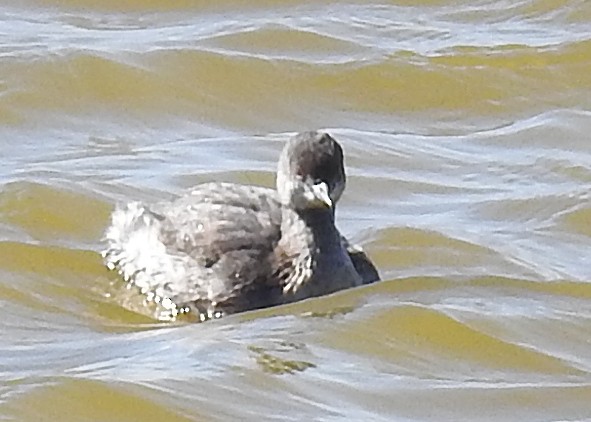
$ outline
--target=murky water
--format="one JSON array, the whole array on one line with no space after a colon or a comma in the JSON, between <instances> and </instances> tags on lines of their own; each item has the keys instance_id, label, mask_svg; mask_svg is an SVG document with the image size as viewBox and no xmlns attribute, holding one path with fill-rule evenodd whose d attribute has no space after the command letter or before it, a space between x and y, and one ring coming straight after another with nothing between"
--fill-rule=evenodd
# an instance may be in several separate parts
<instances>
[{"instance_id":1,"label":"murky water","mask_svg":"<svg viewBox=\"0 0 591 422\"><path fill-rule=\"evenodd\" d=\"M131 1L33 0L0 2L0 326L0 419L20 421L189 420L577 421L591 419L591 2L582 0L332 2L264 1L135 0ZM367 249L385 281L330 296L199 324L155 321L152 309L100 265L100 239L114 203L126 200L160 201L203 181L220 180L271 186L278 153L290 133L310 129L326 129L344 145L349 182L337 216L340 230Z\"/></svg>"}]
</instances>

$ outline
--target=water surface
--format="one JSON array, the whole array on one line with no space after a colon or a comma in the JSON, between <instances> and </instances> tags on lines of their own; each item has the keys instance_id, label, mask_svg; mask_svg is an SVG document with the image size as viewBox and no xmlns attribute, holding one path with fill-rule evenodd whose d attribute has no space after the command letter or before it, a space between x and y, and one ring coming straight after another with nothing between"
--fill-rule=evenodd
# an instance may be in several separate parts
<instances>
[{"instance_id":1,"label":"water surface","mask_svg":"<svg viewBox=\"0 0 591 422\"><path fill-rule=\"evenodd\" d=\"M591 205L591 2L580 0L458 1L263 1L135 0L131 1L33 0L0 2L0 360L0 419L20 421L189 420L560 421L591 420ZM376 284L283 307L247 313L204 324L158 321L156 309L101 266L101 237L115 202L130 200L158 201L170 198L197 183L219 180L272 186L277 157L284 142L294 131L326 129L344 145L349 182L337 215L340 229L369 252L385 280Z\"/></svg>"}]
</instances>

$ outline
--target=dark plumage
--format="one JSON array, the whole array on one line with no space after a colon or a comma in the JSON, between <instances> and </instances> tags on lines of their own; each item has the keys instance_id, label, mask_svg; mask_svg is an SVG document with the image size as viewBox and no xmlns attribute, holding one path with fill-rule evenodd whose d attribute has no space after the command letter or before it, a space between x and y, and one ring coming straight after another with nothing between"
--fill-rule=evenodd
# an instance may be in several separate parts
<instances>
[{"instance_id":1,"label":"dark plumage","mask_svg":"<svg viewBox=\"0 0 591 422\"><path fill-rule=\"evenodd\" d=\"M226 183L209 183L196 186L189 194L171 202L147 206L134 202L114 211L111 225L106 232L107 249L103 253L107 267L118 270L125 280L138 286L142 292L159 301L173 313L192 311L202 320L242 311L287 303L379 280L376 269L361 249L350 246L334 225L334 207L343 192L346 180L341 146L326 133L306 132L297 135L286 144L279 159L276 191L267 188Z\"/></svg>"}]
</instances>

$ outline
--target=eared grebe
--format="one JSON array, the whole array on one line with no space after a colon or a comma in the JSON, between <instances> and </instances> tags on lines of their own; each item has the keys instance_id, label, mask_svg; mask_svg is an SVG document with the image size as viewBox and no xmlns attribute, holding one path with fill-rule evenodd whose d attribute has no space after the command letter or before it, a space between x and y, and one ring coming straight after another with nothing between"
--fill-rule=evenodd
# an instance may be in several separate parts
<instances>
[{"instance_id":1,"label":"eared grebe","mask_svg":"<svg viewBox=\"0 0 591 422\"><path fill-rule=\"evenodd\" d=\"M189 194L173 201L149 206L134 202L115 210L105 236L107 247L103 254L107 268L118 271L126 281L135 285L151 299L159 302L175 316L179 313L192 312L201 320L220 317L227 314L292 302L379 280L378 272L362 250L349 244L334 225L335 207L346 185L342 147L327 133L307 132L298 134L288 141L280 155L276 181L277 191L262 187L225 183L207 183L196 186Z\"/></svg>"}]
</instances>

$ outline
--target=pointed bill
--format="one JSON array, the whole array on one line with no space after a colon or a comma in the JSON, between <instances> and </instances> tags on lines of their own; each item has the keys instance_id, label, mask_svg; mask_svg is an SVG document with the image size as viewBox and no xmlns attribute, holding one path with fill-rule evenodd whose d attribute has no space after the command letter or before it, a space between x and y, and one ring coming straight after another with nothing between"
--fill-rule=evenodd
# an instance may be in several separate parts
<instances>
[{"instance_id":1,"label":"pointed bill","mask_svg":"<svg viewBox=\"0 0 591 422\"><path fill-rule=\"evenodd\" d=\"M315 202L320 206L324 206L328 208L331 208L333 204L331 198L330 198L327 184L324 182L313 185L312 190L314 197Z\"/></svg>"}]
</instances>

